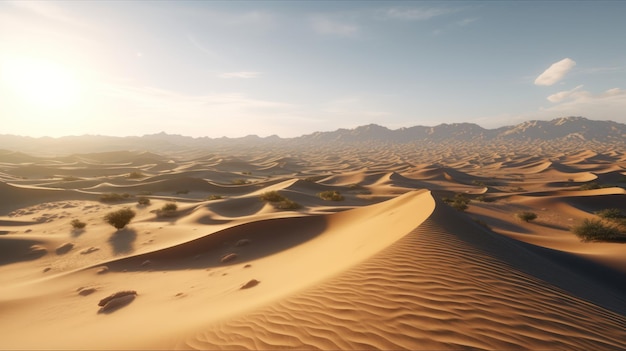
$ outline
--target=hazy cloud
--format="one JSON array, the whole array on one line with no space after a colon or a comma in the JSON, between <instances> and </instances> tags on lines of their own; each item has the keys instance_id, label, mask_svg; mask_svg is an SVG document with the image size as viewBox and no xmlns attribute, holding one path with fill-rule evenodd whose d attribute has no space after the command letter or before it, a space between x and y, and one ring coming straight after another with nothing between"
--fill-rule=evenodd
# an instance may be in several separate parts
<instances>
[{"instance_id":1,"label":"hazy cloud","mask_svg":"<svg viewBox=\"0 0 626 351\"><path fill-rule=\"evenodd\" d=\"M563 79L566 74L576 65L576 62L569 58L566 58L553 64L535 79L535 85L550 86L554 84Z\"/></svg>"},{"instance_id":2,"label":"hazy cloud","mask_svg":"<svg viewBox=\"0 0 626 351\"><path fill-rule=\"evenodd\" d=\"M384 11L384 17L390 19L394 19L415 21L426 20L449 13L456 12L456 9L446 8L402 8L394 7L388 9Z\"/></svg>"},{"instance_id":3,"label":"hazy cloud","mask_svg":"<svg viewBox=\"0 0 626 351\"><path fill-rule=\"evenodd\" d=\"M228 72L219 74L219 77L228 79L233 78L247 79L251 78L255 78L261 75L261 72L242 71L240 72Z\"/></svg>"},{"instance_id":4,"label":"hazy cloud","mask_svg":"<svg viewBox=\"0 0 626 351\"><path fill-rule=\"evenodd\" d=\"M548 108L541 108L540 111L552 116L556 114L561 115L580 115L587 116L598 119L607 119L614 120L619 116L623 115L623 112L626 108L626 90L618 88L613 88L597 94L577 88L567 92L560 97L560 101L557 97L558 103Z\"/></svg>"},{"instance_id":5,"label":"hazy cloud","mask_svg":"<svg viewBox=\"0 0 626 351\"><path fill-rule=\"evenodd\" d=\"M327 35L335 35L339 36L348 37L355 36L359 31L358 25L349 22L345 20L340 20L326 16L314 16L311 20L312 27L317 33Z\"/></svg>"},{"instance_id":6,"label":"hazy cloud","mask_svg":"<svg viewBox=\"0 0 626 351\"><path fill-rule=\"evenodd\" d=\"M580 85L568 91L562 91L551 95L546 98L551 102L556 103L572 97L575 98L577 94L581 93L585 93L584 91L582 92L580 90L583 86L584 85Z\"/></svg>"}]
</instances>

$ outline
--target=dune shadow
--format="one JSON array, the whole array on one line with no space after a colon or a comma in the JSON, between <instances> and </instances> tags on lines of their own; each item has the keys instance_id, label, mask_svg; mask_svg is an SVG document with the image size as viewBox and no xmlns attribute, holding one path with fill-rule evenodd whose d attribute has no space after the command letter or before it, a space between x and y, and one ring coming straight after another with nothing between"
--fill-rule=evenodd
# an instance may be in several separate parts
<instances>
[{"instance_id":1,"label":"dune shadow","mask_svg":"<svg viewBox=\"0 0 626 351\"><path fill-rule=\"evenodd\" d=\"M0 240L0 266L18 262L35 260L44 256L49 252L42 246L40 241L24 239L16 239L3 237L3 240Z\"/></svg>"},{"instance_id":2,"label":"dune shadow","mask_svg":"<svg viewBox=\"0 0 626 351\"><path fill-rule=\"evenodd\" d=\"M271 219L247 223L228 228L182 244L132 257L123 258L106 264L111 271L175 270L237 265L277 253L304 243L323 233L327 228L327 222L325 216L306 216ZM226 261L224 257L229 255L234 259Z\"/></svg>"},{"instance_id":3,"label":"dune shadow","mask_svg":"<svg viewBox=\"0 0 626 351\"><path fill-rule=\"evenodd\" d=\"M134 242L136 241L137 235L136 231L128 228L124 228L113 233L108 240L109 244L111 244L113 251L115 255L131 253L134 249Z\"/></svg>"}]
</instances>

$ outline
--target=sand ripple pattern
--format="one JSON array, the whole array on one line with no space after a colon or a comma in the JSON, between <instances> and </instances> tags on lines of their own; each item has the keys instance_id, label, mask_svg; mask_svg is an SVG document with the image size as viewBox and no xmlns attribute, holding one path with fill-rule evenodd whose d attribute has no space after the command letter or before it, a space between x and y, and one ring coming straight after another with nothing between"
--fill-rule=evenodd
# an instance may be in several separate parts
<instances>
[{"instance_id":1,"label":"sand ripple pattern","mask_svg":"<svg viewBox=\"0 0 626 351\"><path fill-rule=\"evenodd\" d=\"M506 350L521 349L564 350L613 350L626 349L626 317L587 302L544 281L518 270L464 238L464 234L449 230L450 212L439 204L433 215L411 233L373 258L315 288L309 289L274 304L235 319L222 322L178 345L183 348L212 349L426 349L489 349Z\"/></svg>"}]
</instances>

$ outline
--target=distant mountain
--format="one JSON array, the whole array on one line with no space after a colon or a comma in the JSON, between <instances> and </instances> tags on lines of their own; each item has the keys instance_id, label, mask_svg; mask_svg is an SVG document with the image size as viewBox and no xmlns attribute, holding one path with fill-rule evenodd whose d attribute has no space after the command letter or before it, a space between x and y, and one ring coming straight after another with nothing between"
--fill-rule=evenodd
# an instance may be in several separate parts
<instances>
[{"instance_id":1,"label":"distant mountain","mask_svg":"<svg viewBox=\"0 0 626 351\"><path fill-rule=\"evenodd\" d=\"M417 126L393 130L374 124L362 126L352 129L340 129L328 132L317 132L293 138L281 138L275 135L263 138L253 135L240 138L213 138L203 137L199 138L161 133L149 135L128 137L92 136L72 136L57 138L44 137L37 138L8 135L0 135L0 158L8 158L10 153L1 149L32 153L65 154L130 150L158 152L181 152L191 149L219 150L223 148L234 149L255 146L285 146L306 145L313 146L317 143L358 143L373 142L396 143L465 141L495 141L518 140L522 141L545 140L570 140L591 141L607 143L624 143L626 139L626 124L609 121L590 120L583 117L565 117L547 121L527 121L514 126L507 126L494 129L485 129L475 124L465 123L441 124L433 127Z\"/></svg>"}]
</instances>

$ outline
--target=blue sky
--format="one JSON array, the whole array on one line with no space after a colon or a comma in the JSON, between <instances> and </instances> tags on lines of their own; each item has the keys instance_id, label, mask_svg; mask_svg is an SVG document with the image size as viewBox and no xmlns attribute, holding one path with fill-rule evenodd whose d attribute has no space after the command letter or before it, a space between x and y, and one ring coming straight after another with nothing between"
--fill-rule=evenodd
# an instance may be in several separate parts
<instances>
[{"instance_id":1,"label":"blue sky","mask_svg":"<svg viewBox=\"0 0 626 351\"><path fill-rule=\"evenodd\" d=\"M626 1L601 2L529 2L317 1L252 1L128 2L116 1L52 2L2 1L0 7L0 113L3 134L50 136L93 134L126 136L164 132L191 136L236 137L251 134L288 137L373 123L393 128L471 121L489 129L532 119L549 119L572 115L626 123Z\"/></svg>"}]
</instances>

